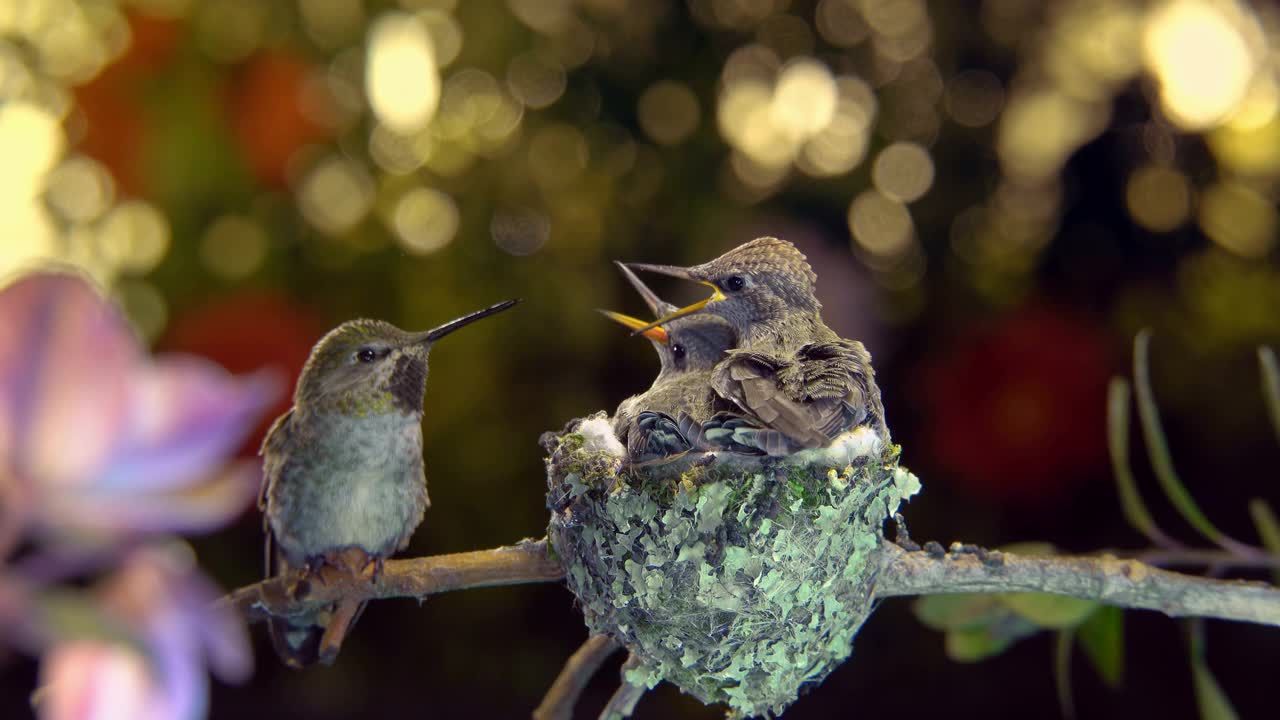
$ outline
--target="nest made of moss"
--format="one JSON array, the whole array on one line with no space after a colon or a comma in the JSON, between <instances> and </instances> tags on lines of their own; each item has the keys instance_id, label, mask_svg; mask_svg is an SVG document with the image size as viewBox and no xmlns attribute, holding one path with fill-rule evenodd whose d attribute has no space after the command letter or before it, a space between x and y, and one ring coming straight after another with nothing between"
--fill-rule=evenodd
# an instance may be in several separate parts
<instances>
[{"instance_id":1,"label":"nest made of moss","mask_svg":"<svg viewBox=\"0 0 1280 720\"><path fill-rule=\"evenodd\" d=\"M642 663L627 680L650 687L666 679L705 703L726 703L737 716L780 714L804 688L818 683L851 653L853 637L870 613L883 522L921 488L916 476L897 466L897 447L884 447L868 428L847 433L826 449L807 451L782 459L711 453L648 466L627 466L623 450L602 415L571 424L563 433L546 435L550 542L565 565L568 588L579 598L590 632L614 637Z\"/></svg>"}]
</instances>

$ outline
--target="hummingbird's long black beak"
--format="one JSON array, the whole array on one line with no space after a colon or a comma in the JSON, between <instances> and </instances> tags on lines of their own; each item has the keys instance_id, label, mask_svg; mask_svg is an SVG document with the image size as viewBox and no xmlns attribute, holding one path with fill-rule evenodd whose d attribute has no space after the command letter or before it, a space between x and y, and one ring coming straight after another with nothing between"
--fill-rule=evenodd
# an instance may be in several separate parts
<instances>
[{"instance_id":1,"label":"hummingbird's long black beak","mask_svg":"<svg viewBox=\"0 0 1280 720\"><path fill-rule=\"evenodd\" d=\"M712 296L706 299L668 313L643 327L635 329L633 334L641 334L653 328L679 318L698 312L711 303L725 299L725 295L717 285L696 275L690 269L677 266L644 264L640 263L628 263L628 267L657 273L697 282L712 288L714 292Z\"/></svg>"},{"instance_id":2,"label":"hummingbird's long black beak","mask_svg":"<svg viewBox=\"0 0 1280 720\"><path fill-rule=\"evenodd\" d=\"M655 317L660 317L675 311L678 307L663 300L654 293L626 264L616 260L615 263L633 287L646 303ZM609 311L601 311L607 314Z\"/></svg>"},{"instance_id":3,"label":"hummingbird's long black beak","mask_svg":"<svg viewBox=\"0 0 1280 720\"><path fill-rule=\"evenodd\" d=\"M652 327L642 331L638 330L645 327L648 322L624 314L602 309L597 310L610 319L642 334L654 341L664 345L668 344L670 339L666 330L661 327Z\"/></svg>"},{"instance_id":4,"label":"hummingbird's long black beak","mask_svg":"<svg viewBox=\"0 0 1280 720\"><path fill-rule=\"evenodd\" d=\"M414 344L423 343L432 343L460 328L471 323L510 308L518 303L521 299L513 299L498 303L489 307L458 318L430 330L421 333L417 333L413 340Z\"/></svg>"}]
</instances>

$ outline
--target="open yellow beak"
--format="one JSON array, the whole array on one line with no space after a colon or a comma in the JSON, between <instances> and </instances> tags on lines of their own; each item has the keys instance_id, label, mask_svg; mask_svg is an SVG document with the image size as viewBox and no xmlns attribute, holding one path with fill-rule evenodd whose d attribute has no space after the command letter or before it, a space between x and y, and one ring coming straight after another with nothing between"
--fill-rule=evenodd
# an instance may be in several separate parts
<instances>
[{"instance_id":1,"label":"open yellow beak","mask_svg":"<svg viewBox=\"0 0 1280 720\"><path fill-rule=\"evenodd\" d=\"M650 324L643 320L619 313L606 310L599 310L605 316L633 330L638 334L642 334L652 340L664 345L669 344L669 336L666 330L659 326L645 327Z\"/></svg>"},{"instance_id":2,"label":"open yellow beak","mask_svg":"<svg viewBox=\"0 0 1280 720\"><path fill-rule=\"evenodd\" d=\"M711 297L676 310L652 322L634 329L634 334L641 334L671 321L700 311L713 302L724 300L725 296L718 286L708 281L696 280L700 283L712 288L714 292Z\"/></svg>"}]
</instances>

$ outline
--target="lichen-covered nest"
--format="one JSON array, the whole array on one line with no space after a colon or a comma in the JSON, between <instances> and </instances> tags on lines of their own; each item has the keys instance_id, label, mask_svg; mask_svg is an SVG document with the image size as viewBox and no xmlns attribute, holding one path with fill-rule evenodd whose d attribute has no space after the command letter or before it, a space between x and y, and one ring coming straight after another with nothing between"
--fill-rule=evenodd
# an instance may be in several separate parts
<instances>
[{"instance_id":1,"label":"lichen-covered nest","mask_svg":"<svg viewBox=\"0 0 1280 720\"><path fill-rule=\"evenodd\" d=\"M659 465L626 467L622 449L601 415L569 426L562 434L546 436L551 544L566 565L568 586L580 600L590 632L609 635L624 644L643 664L627 680L650 686L666 679L705 703L725 703L740 716L780 714L805 686L817 684L850 654L854 635L871 611L871 594L883 524L920 486L917 478L896 465L897 448L883 448L870 430L862 429L838 438L832 447L778 460L720 454L689 456Z\"/></svg>"}]
</instances>

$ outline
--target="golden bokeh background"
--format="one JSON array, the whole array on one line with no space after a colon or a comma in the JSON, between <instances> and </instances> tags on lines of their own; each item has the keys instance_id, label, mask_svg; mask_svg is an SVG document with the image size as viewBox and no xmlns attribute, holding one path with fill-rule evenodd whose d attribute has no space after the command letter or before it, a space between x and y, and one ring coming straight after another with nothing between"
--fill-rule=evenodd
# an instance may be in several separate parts
<instances>
[{"instance_id":1,"label":"golden bokeh background","mask_svg":"<svg viewBox=\"0 0 1280 720\"><path fill-rule=\"evenodd\" d=\"M369 315L418 329L509 296L527 299L519 309L454 336L434 353L426 419L428 476L434 504L411 552L449 552L510 542L545 528L538 434L643 389L655 370L650 351L594 314L597 307L642 312L610 261L698 262L759 234L790 238L812 259L829 323L873 350L894 435L927 490L908 516L919 537L987 543L1047 539L1074 550L1135 546L1109 486L1102 413L1107 376L1125 370L1133 332L1153 326L1156 387L1186 479L1210 515L1248 536L1246 499L1280 496L1252 352L1280 340L1277 195L1280 179L1280 10L1237 0L697 0L640 3L617 0L20 0L0 3L0 280L45 262L78 267L109 289L155 349L202 352L238 372L273 364L296 373L310 345L329 325ZM549 587L490 590L371 609L336 669L289 674L264 651L250 687L214 690L212 717L280 715L338 719L391 713L515 717L533 704L584 632L566 592ZM901 608L888 607L859 638L853 659L787 717L886 712L1024 717L1054 711L1048 641L1033 640L984 665L955 666ZM1189 717L1191 696L1175 630L1155 618L1133 618L1129 683L1116 693L1079 672L1077 709L1091 718L1168 710ZM1280 657L1277 639L1216 626L1210 637L1227 691L1244 711L1271 702L1258 672L1228 656ZM257 576L257 518L250 512L237 527L198 542L201 560L228 587ZM667 688L642 703L639 717L718 717ZM0 714L26 711L22 667L7 673ZM931 689L920 697L894 697L907 676ZM610 690L607 678L590 687L587 704L596 709ZM658 283L674 300L691 299L691 289Z\"/></svg>"}]
</instances>

